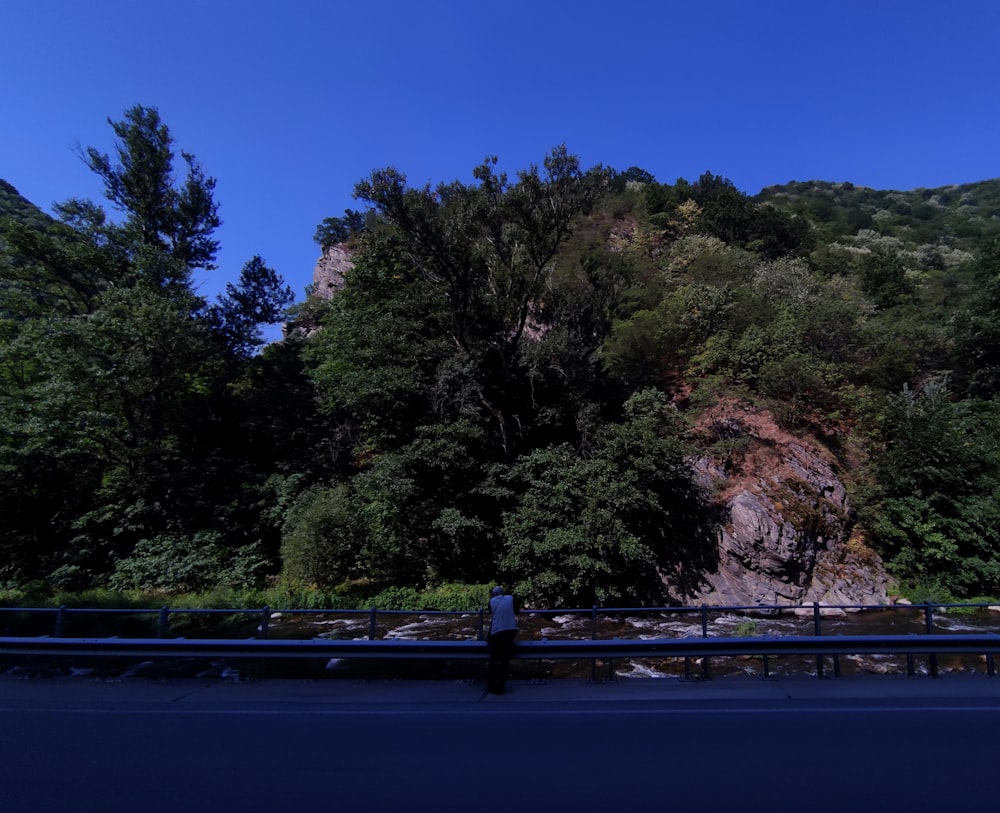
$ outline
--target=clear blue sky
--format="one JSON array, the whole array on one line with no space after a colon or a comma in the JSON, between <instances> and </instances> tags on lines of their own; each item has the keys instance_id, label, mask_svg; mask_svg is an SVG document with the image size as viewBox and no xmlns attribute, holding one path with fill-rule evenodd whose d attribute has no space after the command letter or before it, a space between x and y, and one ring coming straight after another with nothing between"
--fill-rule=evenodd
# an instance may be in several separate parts
<instances>
[{"instance_id":1,"label":"clear blue sky","mask_svg":"<svg viewBox=\"0 0 1000 813\"><path fill-rule=\"evenodd\" d=\"M112 151L112 133L106 122L136 103L157 107L180 147L194 153L215 179L222 218L220 268L200 286L212 298L252 255L260 254L288 280L301 300L319 252L311 237L320 220L359 205L350 198L354 183L375 169L394 164L415 184L471 179L471 169L490 153L510 172L540 161L551 147L564 142L587 166L642 167L666 183L712 170L752 195L768 185L795 180L847 181L876 188L913 189L1000 177L1000 4L994 0L688 0L560 0L380 0L0 0L0 110L0 176L42 208L69 197L101 198L101 187L73 151L76 144Z\"/></svg>"}]
</instances>

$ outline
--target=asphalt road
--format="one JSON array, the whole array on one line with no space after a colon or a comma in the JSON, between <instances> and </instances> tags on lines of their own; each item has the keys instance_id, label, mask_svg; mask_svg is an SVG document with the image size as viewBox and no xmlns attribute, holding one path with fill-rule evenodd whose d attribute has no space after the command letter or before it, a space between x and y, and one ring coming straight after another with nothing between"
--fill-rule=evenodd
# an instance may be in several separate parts
<instances>
[{"instance_id":1,"label":"asphalt road","mask_svg":"<svg viewBox=\"0 0 1000 813\"><path fill-rule=\"evenodd\" d=\"M993 782L999 753L1000 678L977 680L974 692L943 681L893 684L902 690L851 690L849 682L815 681L806 692L785 684L679 687L636 690L594 686L513 686L505 697L484 697L476 685L356 686L332 695L330 685L201 685L178 682L108 686L55 681L0 681L0 809L7 813L34 811L172 811L412 810L633 811L992 811L1000 795Z\"/></svg>"}]
</instances>

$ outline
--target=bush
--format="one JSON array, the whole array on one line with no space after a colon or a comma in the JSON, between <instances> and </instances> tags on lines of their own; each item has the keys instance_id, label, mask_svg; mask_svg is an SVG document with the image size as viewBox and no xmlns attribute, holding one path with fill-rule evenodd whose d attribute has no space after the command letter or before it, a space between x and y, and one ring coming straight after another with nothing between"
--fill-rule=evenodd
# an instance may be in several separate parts
<instances>
[{"instance_id":1,"label":"bush","mask_svg":"<svg viewBox=\"0 0 1000 813\"><path fill-rule=\"evenodd\" d=\"M111 588L119 590L161 590L172 591L195 590L208 586L214 582L221 568L220 554L217 535L211 534L191 537L181 534L165 534L139 541L130 556L120 561L109 581Z\"/></svg>"},{"instance_id":2,"label":"bush","mask_svg":"<svg viewBox=\"0 0 1000 813\"><path fill-rule=\"evenodd\" d=\"M179 533L170 533L139 541L130 556L120 561L109 581L109 587L118 590L148 590L172 592L197 591L215 586L246 587L258 582L269 563L259 545L253 544L240 548L228 550L221 545L219 534L212 532L200 532L190 536Z\"/></svg>"},{"instance_id":3,"label":"bush","mask_svg":"<svg viewBox=\"0 0 1000 813\"><path fill-rule=\"evenodd\" d=\"M358 522L347 488L342 485L331 489L307 492L291 510L285 525L281 553L284 576L292 581L324 587L335 585L350 576L358 557L361 532L357 526Z\"/></svg>"},{"instance_id":4,"label":"bush","mask_svg":"<svg viewBox=\"0 0 1000 813\"><path fill-rule=\"evenodd\" d=\"M471 585L456 583L449 583L440 586L426 594L427 609L458 612L475 610L488 605L490 585L483 584L477 585Z\"/></svg>"},{"instance_id":5,"label":"bush","mask_svg":"<svg viewBox=\"0 0 1000 813\"><path fill-rule=\"evenodd\" d=\"M381 610L413 610L428 609L421 593L413 588L407 587L391 587L383 590L370 599L367 606L373 606Z\"/></svg>"},{"instance_id":6,"label":"bush","mask_svg":"<svg viewBox=\"0 0 1000 813\"><path fill-rule=\"evenodd\" d=\"M903 597L914 604L942 604L955 603L957 600L947 587L936 581L930 582L912 582L900 585L900 592Z\"/></svg>"},{"instance_id":7,"label":"bush","mask_svg":"<svg viewBox=\"0 0 1000 813\"><path fill-rule=\"evenodd\" d=\"M373 606L381 610L443 611L448 612L472 612L488 605L489 591L492 585L478 584L447 583L430 590L421 592L411 587L388 587L368 597L361 597L354 605L360 609L365 609Z\"/></svg>"}]
</instances>

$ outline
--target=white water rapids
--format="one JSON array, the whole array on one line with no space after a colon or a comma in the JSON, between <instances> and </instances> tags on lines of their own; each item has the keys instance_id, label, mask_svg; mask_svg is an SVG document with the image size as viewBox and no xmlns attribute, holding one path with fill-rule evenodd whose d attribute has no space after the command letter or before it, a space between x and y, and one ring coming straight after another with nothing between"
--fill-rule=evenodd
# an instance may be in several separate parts
<instances>
[{"instance_id":1,"label":"white water rapids","mask_svg":"<svg viewBox=\"0 0 1000 813\"><path fill-rule=\"evenodd\" d=\"M768 636L777 637L815 635L817 631L812 609L772 611L739 611L709 608L684 611L643 610L521 613L518 640L635 639ZM599 679L626 678L672 678L704 676L706 668L712 676L745 674L750 676L817 675L817 657L770 656L766 665L761 657L715 658L706 666L699 660L642 658L613 661L567 661L515 662L512 668L523 677L540 678L581 676ZM327 637L337 639L379 638L417 640L476 639L481 618L475 613L453 615L379 612L374 629L367 614L286 617L272 621L271 634L275 637ZM863 635L1000 632L1000 613L987 610L960 613L939 608L932 610L930 631L924 606L894 606L819 618L819 635ZM910 666L919 675L930 671L927 658L917 656L908 664L906 656L886 654L841 655L837 667L841 674L905 674ZM985 655L938 655L938 671L986 672ZM359 665L343 661L328 663L328 669L349 672ZM828 656L824 668L832 673L834 660ZM484 615L483 624L488 627L489 615Z\"/></svg>"}]
</instances>

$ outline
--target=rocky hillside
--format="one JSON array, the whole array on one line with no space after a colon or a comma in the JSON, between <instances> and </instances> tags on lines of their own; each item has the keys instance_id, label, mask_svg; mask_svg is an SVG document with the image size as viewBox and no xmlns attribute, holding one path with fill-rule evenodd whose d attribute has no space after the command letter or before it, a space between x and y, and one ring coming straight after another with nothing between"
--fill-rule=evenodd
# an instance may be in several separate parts
<instances>
[{"instance_id":1,"label":"rocky hillside","mask_svg":"<svg viewBox=\"0 0 1000 813\"><path fill-rule=\"evenodd\" d=\"M694 418L704 453L693 463L705 488L711 494L721 521L715 567L702 574L699 589L686 593L664 573L668 588L681 602L717 606L828 604L886 604L888 579L882 559L863 541L863 534L855 529L855 519L835 457L818 441L806 433L797 435L781 428L772 413L739 400L723 399ZM328 300L341 290L353 266L350 249L339 243L325 248L314 269L311 295Z\"/></svg>"}]
</instances>

